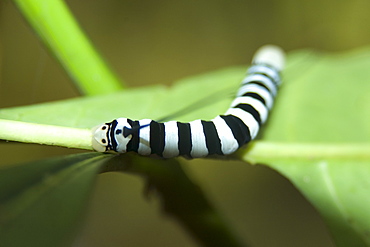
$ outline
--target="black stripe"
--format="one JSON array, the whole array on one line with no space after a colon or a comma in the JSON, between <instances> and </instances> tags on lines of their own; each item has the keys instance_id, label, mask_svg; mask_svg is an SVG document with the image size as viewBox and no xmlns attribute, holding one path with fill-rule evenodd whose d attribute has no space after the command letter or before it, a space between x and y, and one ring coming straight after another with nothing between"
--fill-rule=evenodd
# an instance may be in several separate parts
<instances>
[{"instance_id":1,"label":"black stripe","mask_svg":"<svg viewBox=\"0 0 370 247\"><path fill-rule=\"evenodd\" d=\"M262 123L261 122L261 118L259 113L252 105L248 104L239 104L233 107L234 108L239 108L251 114L258 123L260 127Z\"/></svg>"},{"instance_id":2,"label":"black stripe","mask_svg":"<svg viewBox=\"0 0 370 247\"><path fill-rule=\"evenodd\" d=\"M205 135L206 144L208 151L209 155L216 154L223 155L221 148L221 142L218 135L216 128L213 122L211 121L207 121L201 120L201 122L203 126L204 135Z\"/></svg>"},{"instance_id":3,"label":"black stripe","mask_svg":"<svg viewBox=\"0 0 370 247\"><path fill-rule=\"evenodd\" d=\"M259 94L252 92L248 92L244 94L241 96L251 97L260 101L266 106L266 103L264 99Z\"/></svg>"},{"instance_id":4,"label":"black stripe","mask_svg":"<svg viewBox=\"0 0 370 247\"><path fill-rule=\"evenodd\" d=\"M249 74L242 82L242 87L243 85L252 84L256 84L261 86L268 90L268 91L272 94L271 90L270 90L265 83L261 80L248 78L250 76L254 74ZM275 88L277 91L277 85L274 80L267 76L267 75L261 73L257 74L263 77L269 81L271 82L271 83Z\"/></svg>"},{"instance_id":5,"label":"black stripe","mask_svg":"<svg viewBox=\"0 0 370 247\"><path fill-rule=\"evenodd\" d=\"M127 145L127 152L132 151L137 152L139 147L140 139L140 126L139 121L134 121L130 119L127 119L128 122L131 126L131 138Z\"/></svg>"},{"instance_id":6,"label":"black stripe","mask_svg":"<svg viewBox=\"0 0 370 247\"><path fill-rule=\"evenodd\" d=\"M191 129L189 123L185 123L177 122L178 132L179 138L178 143L179 153L180 155L191 156L190 154L192 149Z\"/></svg>"},{"instance_id":7,"label":"black stripe","mask_svg":"<svg viewBox=\"0 0 370 247\"><path fill-rule=\"evenodd\" d=\"M107 151L110 150L116 151L117 153L117 147L118 145L115 138L115 132L118 122L117 120L114 120L110 123L108 123L109 127L109 131L108 135L109 135L110 142L107 147Z\"/></svg>"},{"instance_id":8,"label":"black stripe","mask_svg":"<svg viewBox=\"0 0 370 247\"><path fill-rule=\"evenodd\" d=\"M155 121L151 121L150 126L150 142L151 152L152 154L156 154L162 157L165 145L165 130L164 123L159 123Z\"/></svg>"},{"instance_id":9,"label":"black stripe","mask_svg":"<svg viewBox=\"0 0 370 247\"><path fill-rule=\"evenodd\" d=\"M274 83L275 86L279 85L278 84L278 82L274 80L275 79L271 77L267 74L262 72L255 72L257 73L253 73L250 75L255 75L256 74L261 75L267 77L270 81Z\"/></svg>"},{"instance_id":10,"label":"black stripe","mask_svg":"<svg viewBox=\"0 0 370 247\"><path fill-rule=\"evenodd\" d=\"M232 132L235 139L237 140L239 147L243 145L251 140L251 137L250 132L248 126L245 125L244 122L237 117L232 115L220 115L221 118L225 120L226 124L228 125Z\"/></svg>"},{"instance_id":11,"label":"black stripe","mask_svg":"<svg viewBox=\"0 0 370 247\"><path fill-rule=\"evenodd\" d=\"M277 70L273 67L267 64L264 64L260 63L255 65L254 66L259 67L261 66L269 68L274 74L275 72L276 77L280 80L280 74L278 70ZM263 75L269 78L276 85L278 85L278 81L275 80L274 77L270 76L269 74L265 73L261 70L258 70L258 67L257 70L255 72L251 73L248 74L252 75L257 74ZM253 66L249 69L252 70L253 68Z\"/></svg>"},{"instance_id":12,"label":"black stripe","mask_svg":"<svg viewBox=\"0 0 370 247\"><path fill-rule=\"evenodd\" d=\"M249 81L245 83L241 84L244 86L245 85L249 85L253 84L258 85L264 88L273 96L273 95L271 91L265 84L260 81L256 81L252 80L254 81Z\"/></svg>"}]
</instances>

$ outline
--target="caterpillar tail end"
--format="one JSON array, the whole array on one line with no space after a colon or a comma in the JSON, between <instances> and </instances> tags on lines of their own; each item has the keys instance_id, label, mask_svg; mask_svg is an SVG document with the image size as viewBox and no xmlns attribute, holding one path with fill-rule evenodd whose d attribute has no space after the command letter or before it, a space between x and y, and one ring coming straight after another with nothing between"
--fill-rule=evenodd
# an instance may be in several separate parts
<instances>
[{"instance_id":1,"label":"caterpillar tail end","mask_svg":"<svg viewBox=\"0 0 370 247\"><path fill-rule=\"evenodd\" d=\"M255 54L253 58L253 63L256 64L265 64L273 67L280 71L284 68L285 64L285 53L280 47L273 45L265 45L258 49Z\"/></svg>"}]
</instances>

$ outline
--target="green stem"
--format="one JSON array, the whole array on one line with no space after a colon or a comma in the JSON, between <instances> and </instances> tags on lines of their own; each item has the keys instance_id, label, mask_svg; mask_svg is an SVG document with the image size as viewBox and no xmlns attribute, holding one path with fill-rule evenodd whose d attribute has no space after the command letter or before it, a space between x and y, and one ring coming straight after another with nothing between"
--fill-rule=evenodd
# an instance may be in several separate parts
<instances>
[{"instance_id":1,"label":"green stem","mask_svg":"<svg viewBox=\"0 0 370 247\"><path fill-rule=\"evenodd\" d=\"M91 141L91 131L87 129L81 129L57 126L39 124L8 120L0 120L0 139L10 141L15 141L29 143L33 143L57 146L67 147L72 148L92 150Z\"/></svg>"},{"instance_id":2,"label":"green stem","mask_svg":"<svg viewBox=\"0 0 370 247\"><path fill-rule=\"evenodd\" d=\"M113 73L109 69L80 28L70 12L68 8L62 0L13 0L26 19L44 43L56 57L77 85L83 94L90 95L95 95L111 93L122 89L122 85Z\"/></svg>"}]
</instances>

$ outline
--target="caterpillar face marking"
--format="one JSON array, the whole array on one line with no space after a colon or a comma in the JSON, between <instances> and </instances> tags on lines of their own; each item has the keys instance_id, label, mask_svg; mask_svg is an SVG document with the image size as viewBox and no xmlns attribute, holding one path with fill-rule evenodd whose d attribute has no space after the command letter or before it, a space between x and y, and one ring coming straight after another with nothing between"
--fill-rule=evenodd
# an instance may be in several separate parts
<instances>
[{"instance_id":1,"label":"caterpillar face marking","mask_svg":"<svg viewBox=\"0 0 370 247\"><path fill-rule=\"evenodd\" d=\"M96 127L92 129L93 134L92 145L95 150L99 152L106 152L109 144L108 138L107 134L109 130L109 124L105 124L97 126Z\"/></svg>"},{"instance_id":2,"label":"caterpillar face marking","mask_svg":"<svg viewBox=\"0 0 370 247\"><path fill-rule=\"evenodd\" d=\"M122 153L133 151L141 155L153 155L168 158L179 156L194 158L204 157L210 155L228 155L255 138L262 124L267 120L269 111L271 109L280 84L280 72L284 65L284 53L280 48L273 46L261 47L254 57L253 64L247 71L247 75L243 80L234 100L225 114L216 117L210 121L197 120L187 123L172 121L161 123L150 119L136 120L125 118L119 118L96 127L92 130L93 138L92 143L95 150L101 152L112 151Z\"/></svg>"},{"instance_id":3,"label":"caterpillar face marking","mask_svg":"<svg viewBox=\"0 0 370 247\"><path fill-rule=\"evenodd\" d=\"M92 146L96 151L101 152L105 152L112 151L124 153L127 152L127 145L130 141L136 134L139 131L137 127L135 131L135 129L128 123L132 120L125 118L119 118L109 123L105 123L101 125L97 126L92 130L93 134Z\"/></svg>"}]
</instances>

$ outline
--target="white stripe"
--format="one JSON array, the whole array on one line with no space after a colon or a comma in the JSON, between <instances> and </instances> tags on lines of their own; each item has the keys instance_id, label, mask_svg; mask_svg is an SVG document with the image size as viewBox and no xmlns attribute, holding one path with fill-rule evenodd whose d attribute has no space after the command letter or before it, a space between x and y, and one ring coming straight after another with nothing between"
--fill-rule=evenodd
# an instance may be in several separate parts
<instances>
[{"instance_id":1,"label":"white stripe","mask_svg":"<svg viewBox=\"0 0 370 247\"><path fill-rule=\"evenodd\" d=\"M142 119L144 120L139 120L139 125L142 126L147 126L145 127L140 128L139 133L139 141L138 153L142 155L149 155L151 154L150 141L150 126L148 126L152 120L148 119Z\"/></svg>"},{"instance_id":2,"label":"white stripe","mask_svg":"<svg viewBox=\"0 0 370 247\"><path fill-rule=\"evenodd\" d=\"M179 137L177 123L176 121L170 121L164 123L165 129L165 144L164 148L163 155L164 158L168 158L175 157L179 155L179 150L178 145Z\"/></svg>"},{"instance_id":3,"label":"white stripe","mask_svg":"<svg viewBox=\"0 0 370 247\"><path fill-rule=\"evenodd\" d=\"M255 73L259 73L264 74L271 78L279 85L281 84L279 73L273 69L270 68L263 65L254 65L248 69L247 73L251 74Z\"/></svg>"},{"instance_id":4,"label":"white stripe","mask_svg":"<svg viewBox=\"0 0 370 247\"><path fill-rule=\"evenodd\" d=\"M212 120L215 125L217 132L221 142L221 149L223 154L226 155L230 154L236 151L239 147L237 140L234 137L232 132L230 128L227 124L224 119L223 119L219 116L218 116Z\"/></svg>"},{"instance_id":5,"label":"white stripe","mask_svg":"<svg viewBox=\"0 0 370 247\"><path fill-rule=\"evenodd\" d=\"M232 115L237 117L241 119L244 123L249 128L251 136L251 139L254 139L258 133L259 129L259 127L258 123L251 114L239 108L231 108L224 114L227 115Z\"/></svg>"},{"instance_id":6,"label":"white stripe","mask_svg":"<svg viewBox=\"0 0 370 247\"><path fill-rule=\"evenodd\" d=\"M244 84L255 81L259 82L263 84L271 91L272 95L274 95L275 96L277 92L277 88L275 84L271 81L271 79L263 75L259 74L254 74L246 77L242 82L242 84Z\"/></svg>"},{"instance_id":7,"label":"white stripe","mask_svg":"<svg viewBox=\"0 0 370 247\"><path fill-rule=\"evenodd\" d=\"M233 102L231 103L231 107L234 107L238 105L239 104L248 104L252 106L259 114L261 118L262 123L264 123L266 120L268 116L268 110L264 104L258 100L254 98L250 97L246 96L248 97L239 97L235 98Z\"/></svg>"},{"instance_id":8,"label":"white stripe","mask_svg":"<svg viewBox=\"0 0 370 247\"><path fill-rule=\"evenodd\" d=\"M239 89L237 95L239 97L249 92L258 94L259 95L265 100L266 105L268 109L271 109L273 105L273 98L270 93L270 92L261 86L253 84L246 84Z\"/></svg>"},{"instance_id":9,"label":"white stripe","mask_svg":"<svg viewBox=\"0 0 370 247\"><path fill-rule=\"evenodd\" d=\"M201 125L201 120L196 120L189 123L190 124L192 143L192 149L190 154L193 158L197 158L207 156L208 154L208 150L206 146L206 142L202 124Z\"/></svg>"}]
</instances>

